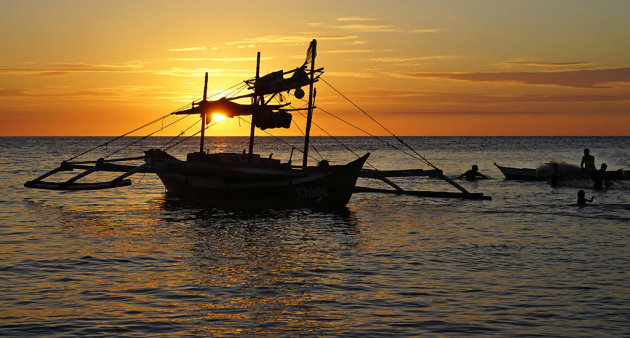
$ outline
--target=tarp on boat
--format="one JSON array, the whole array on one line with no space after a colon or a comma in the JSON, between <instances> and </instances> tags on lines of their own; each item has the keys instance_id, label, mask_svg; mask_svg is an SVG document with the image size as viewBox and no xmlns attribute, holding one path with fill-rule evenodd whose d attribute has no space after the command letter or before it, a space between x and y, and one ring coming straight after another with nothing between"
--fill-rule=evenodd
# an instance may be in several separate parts
<instances>
[{"instance_id":1,"label":"tarp on boat","mask_svg":"<svg viewBox=\"0 0 630 338\"><path fill-rule=\"evenodd\" d=\"M193 108L173 113L178 115L195 114L220 114L230 118L243 115L253 115L253 122L255 126L261 129L276 128L289 128L292 120L292 115L281 109L284 105L264 105L242 104L236 103L224 98L214 101L202 101L196 104ZM206 119L207 123L211 120Z\"/></svg>"}]
</instances>

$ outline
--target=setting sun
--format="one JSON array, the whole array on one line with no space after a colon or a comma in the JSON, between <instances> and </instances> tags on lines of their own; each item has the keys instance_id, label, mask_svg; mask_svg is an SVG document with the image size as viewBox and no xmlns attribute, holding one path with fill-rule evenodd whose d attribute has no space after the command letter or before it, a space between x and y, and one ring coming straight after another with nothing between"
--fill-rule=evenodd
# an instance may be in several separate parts
<instances>
[{"instance_id":1,"label":"setting sun","mask_svg":"<svg viewBox=\"0 0 630 338\"><path fill-rule=\"evenodd\" d=\"M220 113L213 113L212 116L212 120L215 121L219 121L217 122L223 121L227 118L226 116Z\"/></svg>"}]
</instances>

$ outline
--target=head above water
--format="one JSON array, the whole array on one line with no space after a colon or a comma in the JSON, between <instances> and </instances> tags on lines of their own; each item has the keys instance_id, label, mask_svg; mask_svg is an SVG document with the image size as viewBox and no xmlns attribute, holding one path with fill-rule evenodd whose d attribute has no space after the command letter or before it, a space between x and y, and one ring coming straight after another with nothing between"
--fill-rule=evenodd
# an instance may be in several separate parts
<instances>
[{"instance_id":1,"label":"head above water","mask_svg":"<svg viewBox=\"0 0 630 338\"><path fill-rule=\"evenodd\" d=\"M584 197L585 195L585 191L583 190L579 190L577 194L579 198L580 197Z\"/></svg>"},{"instance_id":2,"label":"head above water","mask_svg":"<svg viewBox=\"0 0 630 338\"><path fill-rule=\"evenodd\" d=\"M472 165L472 170L477 171L478 171L478 166L476 165Z\"/></svg>"},{"instance_id":3,"label":"head above water","mask_svg":"<svg viewBox=\"0 0 630 338\"><path fill-rule=\"evenodd\" d=\"M587 155L590 153L590 150L587 148L584 149L584 154Z\"/></svg>"},{"instance_id":4,"label":"head above water","mask_svg":"<svg viewBox=\"0 0 630 338\"><path fill-rule=\"evenodd\" d=\"M606 163L602 163L601 166L601 170L606 170L607 166L607 164Z\"/></svg>"}]
</instances>

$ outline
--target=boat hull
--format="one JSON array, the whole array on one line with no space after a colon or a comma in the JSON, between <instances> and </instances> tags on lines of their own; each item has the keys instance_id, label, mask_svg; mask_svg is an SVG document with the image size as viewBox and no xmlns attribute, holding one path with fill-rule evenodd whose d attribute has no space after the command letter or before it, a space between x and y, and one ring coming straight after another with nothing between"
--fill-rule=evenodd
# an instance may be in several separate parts
<instances>
[{"instance_id":1,"label":"boat hull","mask_svg":"<svg viewBox=\"0 0 630 338\"><path fill-rule=\"evenodd\" d=\"M362 167L369 154L345 165L309 168L306 172L299 170L252 170L233 168L218 168L210 166L204 171L200 166L185 169L183 163L162 164L157 166L156 173L165 186L169 195L186 199L192 199L217 206L231 208L292 208L309 207L333 209L342 208L346 206L351 197Z\"/></svg>"},{"instance_id":2,"label":"boat hull","mask_svg":"<svg viewBox=\"0 0 630 338\"><path fill-rule=\"evenodd\" d=\"M513 180L538 181L545 181L550 179L552 173L543 172L539 172L535 169L525 168L516 168L500 166L495 163L495 165L504 175L506 179Z\"/></svg>"},{"instance_id":3,"label":"boat hull","mask_svg":"<svg viewBox=\"0 0 630 338\"><path fill-rule=\"evenodd\" d=\"M540 170L528 168L517 168L501 166L495 163L495 165L504 175L506 179L511 180L534 181L548 181L551 177L552 171L544 169ZM560 170L560 179L589 179L593 176L593 172L585 170L578 169L574 170ZM630 178L630 172L626 170L620 170L616 171L607 171L605 178L609 180L626 180Z\"/></svg>"}]
</instances>

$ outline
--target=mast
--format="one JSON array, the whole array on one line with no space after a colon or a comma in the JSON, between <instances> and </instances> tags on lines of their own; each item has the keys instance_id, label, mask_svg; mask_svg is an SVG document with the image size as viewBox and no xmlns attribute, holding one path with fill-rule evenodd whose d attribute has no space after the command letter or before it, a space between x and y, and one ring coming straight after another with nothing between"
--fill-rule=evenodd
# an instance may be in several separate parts
<instances>
[{"instance_id":1,"label":"mast","mask_svg":"<svg viewBox=\"0 0 630 338\"><path fill-rule=\"evenodd\" d=\"M305 142L304 146L303 159L302 170L306 170L307 166L308 158L308 153L310 137L310 132L312 120L313 108L313 100L314 78L315 64L316 50L317 40L313 39L309 48L309 50L311 57L311 70L310 74L309 95L308 109L306 126L305 133Z\"/></svg>"},{"instance_id":2,"label":"mast","mask_svg":"<svg viewBox=\"0 0 630 338\"><path fill-rule=\"evenodd\" d=\"M206 122L206 112L202 110L200 114L201 116L201 126L200 147L200 153L203 153L204 151L205 128ZM201 102L206 102L207 96L207 95L208 73L206 71L205 76L204 84L203 101Z\"/></svg>"},{"instance_id":3,"label":"mast","mask_svg":"<svg viewBox=\"0 0 630 338\"><path fill-rule=\"evenodd\" d=\"M248 161L252 163L253 153L254 137L255 131L254 118L254 114L252 114L251 128L250 132L249 153ZM260 52L258 52L257 55L256 76L255 78L257 82L259 78L260 66ZM254 105L258 105L258 101L259 99L257 95L253 95L253 103Z\"/></svg>"}]
</instances>

